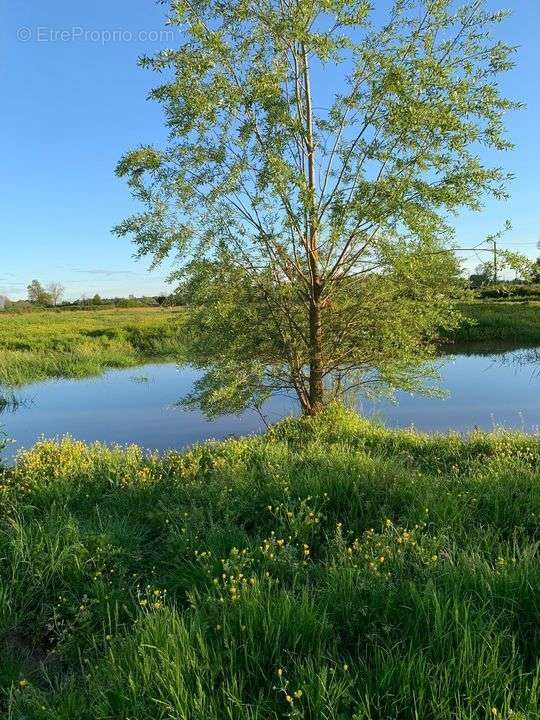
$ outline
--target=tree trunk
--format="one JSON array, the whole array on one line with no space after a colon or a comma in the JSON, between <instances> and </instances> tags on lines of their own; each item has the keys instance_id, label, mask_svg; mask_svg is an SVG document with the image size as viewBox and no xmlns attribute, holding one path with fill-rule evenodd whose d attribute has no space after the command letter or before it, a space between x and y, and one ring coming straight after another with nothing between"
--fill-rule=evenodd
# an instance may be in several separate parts
<instances>
[{"instance_id":1,"label":"tree trunk","mask_svg":"<svg viewBox=\"0 0 540 720\"><path fill-rule=\"evenodd\" d=\"M322 327L321 314L320 287L317 283L314 288L314 292L310 302L310 368L309 387L310 403L309 414L313 416L318 414L323 409L324 401L324 394L322 344Z\"/></svg>"},{"instance_id":2,"label":"tree trunk","mask_svg":"<svg viewBox=\"0 0 540 720\"><path fill-rule=\"evenodd\" d=\"M317 207L316 198L315 155L315 145L310 73L309 69L308 56L305 45L301 42L301 52L304 96L305 106L300 113L301 117L305 112L306 122L305 148L307 157L307 180L309 191L309 200L307 206L307 222L308 235L306 241L311 280L309 304L309 354L310 364L309 387L309 405L308 414L314 416L322 411L324 404L324 377L322 335L321 302L323 287L321 280L319 260Z\"/></svg>"}]
</instances>

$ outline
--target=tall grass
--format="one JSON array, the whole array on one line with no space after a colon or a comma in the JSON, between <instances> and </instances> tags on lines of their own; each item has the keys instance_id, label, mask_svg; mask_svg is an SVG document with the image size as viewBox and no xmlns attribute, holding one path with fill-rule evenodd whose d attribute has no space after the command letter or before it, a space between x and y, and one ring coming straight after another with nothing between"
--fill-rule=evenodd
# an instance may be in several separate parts
<instances>
[{"instance_id":1,"label":"tall grass","mask_svg":"<svg viewBox=\"0 0 540 720\"><path fill-rule=\"evenodd\" d=\"M482 300L474 303L468 303L460 308L466 320L450 339L454 342L462 343L473 342L497 342L520 343L524 345L540 344L540 303L528 302L507 302Z\"/></svg>"},{"instance_id":2,"label":"tall grass","mask_svg":"<svg viewBox=\"0 0 540 720\"><path fill-rule=\"evenodd\" d=\"M182 359L185 354L182 341L182 312L169 309L142 308L138 309L99 309L87 311L57 312L53 310L20 314L0 313L0 386L16 386L53 377L76 378L100 373L109 368L129 367L154 359ZM458 331L448 341L460 343L492 341L532 344L540 343L540 304L525 304L482 301L465 305L461 308L466 320Z\"/></svg>"},{"instance_id":3,"label":"tall grass","mask_svg":"<svg viewBox=\"0 0 540 720\"><path fill-rule=\"evenodd\" d=\"M517 434L475 434L469 439L386 430L336 408L317 420L291 419L280 423L263 436L202 445L182 454L146 457L136 446L125 450L64 440L59 443L44 441L19 457L15 467L4 471L0 502L0 675L1 715L14 720L232 720L267 720L285 717L328 720L473 720L494 718L539 719L540 526L540 439Z\"/></svg>"},{"instance_id":4,"label":"tall grass","mask_svg":"<svg viewBox=\"0 0 540 720\"><path fill-rule=\"evenodd\" d=\"M48 311L20 314L0 313L0 385L16 386L27 382L47 379L53 377L80 377L100 373L107 368L130 367L149 359L178 357L182 354L180 322L182 316L178 311L161 309L145 308L62 312Z\"/></svg>"}]
</instances>

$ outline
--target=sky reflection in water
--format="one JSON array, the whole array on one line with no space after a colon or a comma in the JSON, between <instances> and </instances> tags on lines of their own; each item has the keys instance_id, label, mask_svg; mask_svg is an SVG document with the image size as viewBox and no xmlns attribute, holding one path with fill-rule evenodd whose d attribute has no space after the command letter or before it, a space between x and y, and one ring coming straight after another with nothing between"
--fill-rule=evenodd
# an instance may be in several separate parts
<instances>
[{"instance_id":1,"label":"sky reflection in water","mask_svg":"<svg viewBox=\"0 0 540 720\"><path fill-rule=\"evenodd\" d=\"M78 380L56 380L30 385L17 391L18 405L11 412L7 407L0 417L0 427L7 436L15 440L3 454L8 461L20 447L30 447L40 436L53 437L69 433L77 439L124 444L135 443L155 450L178 449L202 440L260 432L265 426L255 411L208 421L201 413L177 407L175 403L189 392L198 373L194 368L165 364L111 371L101 377ZM532 432L540 425L540 352L536 349L505 351L488 354L455 354L441 359L441 384L450 394L444 399L397 394L397 403L360 401L360 406L365 415L379 417L386 425L396 427L412 426L425 431L468 431L476 426L487 429L502 425ZM284 415L296 411L295 401L285 397L274 397L267 405L265 413L269 422L274 422Z\"/></svg>"}]
</instances>

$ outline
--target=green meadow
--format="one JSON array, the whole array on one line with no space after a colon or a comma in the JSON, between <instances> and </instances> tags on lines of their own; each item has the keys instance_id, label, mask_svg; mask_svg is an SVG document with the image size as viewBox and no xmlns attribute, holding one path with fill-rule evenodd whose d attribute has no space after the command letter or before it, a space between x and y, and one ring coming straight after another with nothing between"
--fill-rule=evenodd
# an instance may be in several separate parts
<instances>
[{"instance_id":1,"label":"green meadow","mask_svg":"<svg viewBox=\"0 0 540 720\"><path fill-rule=\"evenodd\" d=\"M316 419L288 419L273 427L266 435L198 446L186 452L144 458L139 448L111 449L65 439L57 444L44 441L19 457L15 467L4 471L1 481L0 568L0 715L11 720L219 720L226 719L437 720L539 719L540 528L540 440L536 437L504 433L432 436L387 430L344 410L332 409Z\"/></svg>"},{"instance_id":2,"label":"green meadow","mask_svg":"<svg viewBox=\"0 0 540 720\"><path fill-rule=\"evenodd\" d=\"M77 310L48 310L20 313L0 312L0 384L14 386L55 377L75 378L98 374L109 368L120 368L134 366L150 360L178 358L181 354L180 327L180 314L178 310L146 308L126 309Z\"/></svg>"},{"instance_id":3,"label":"green meadow","mask_svg":"<svg viewBox=\"0 0 540 720\"><path fill-rule=\"evenodd\" d=\"M70 440L44 441L18 456L15 466L0 470L0 717L21 720L270 720L286 717L308 720L420 720L540 720L540 565L537 558L540 535L540 439L503 431L462 437L387 430L343 409L332 408L316 419L286 419L261 436L200 445L186 452L147 457L139 447L109 448ZM79 377L153 360L182 359L182 310L145 308L0 314L0 381L8 387L53 377ZM482 300L462 307L467 319L451 341L485 341L540 342L539 305Z\"/></svg>"},{"instance_id":4,"label":"green meadow","mask_svg":"<svg viewBox=\"0 0 540 720\"><path fill-rule=\"evenodd\" d=\"M57 377L74 378L99 374L109 368L124 368L155 360L182 360L184 352L182 345L182 309L127 308L65 311L48 310L22 313L0 313L0 384L11 386ZM491 341L529 344L540 343L540 304L532 302L511 302L482 300L461 306L464 319L463 324L448 341L460 343Z\"/></svg>"},{"instance_id":5,"label":"green meadow","mask_svg":"<svg viewBox=\"0 0 540 720\"><path fill-rule=\"evenodd\" d=\"M474 342L504 342L527 345L532 344L540 344L540 302L527 300L521 301L500 301L480 300L462 305L461 309L465 321L455 333L451 340L461 343Z\"/></svg>"}]
</instances>

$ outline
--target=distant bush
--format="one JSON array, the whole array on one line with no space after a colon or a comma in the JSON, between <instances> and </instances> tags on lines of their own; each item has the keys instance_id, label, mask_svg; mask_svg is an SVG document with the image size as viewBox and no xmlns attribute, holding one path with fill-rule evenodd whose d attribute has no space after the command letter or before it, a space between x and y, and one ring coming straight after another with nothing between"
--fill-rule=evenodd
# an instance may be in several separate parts
<instances>
[{"instance_id":1,"label":"distant bush","mask_svg":"<svg viewBox=\"0 0 540 720\"><path fill-rule=\"evenodd\" d=\"M498 283L485 286L481 288L477 291L478 298L511 300L536 299L540 300L540 283L529 284L521 283Z\"/></svg>"}]
</instances>

